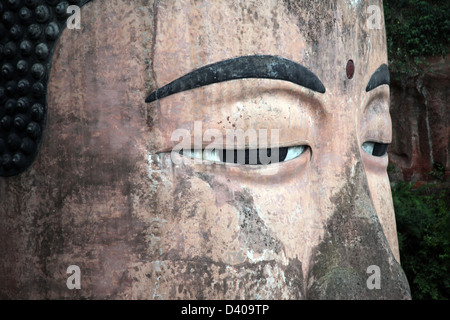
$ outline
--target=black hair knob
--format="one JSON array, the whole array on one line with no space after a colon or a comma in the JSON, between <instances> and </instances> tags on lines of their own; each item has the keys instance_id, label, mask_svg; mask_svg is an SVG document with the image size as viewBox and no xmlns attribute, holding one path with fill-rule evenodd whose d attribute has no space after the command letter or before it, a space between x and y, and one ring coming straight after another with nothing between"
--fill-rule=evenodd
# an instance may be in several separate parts
<instances>
[{"instance_id":1,"label":"black hair knob","mask_svg":"<svg viewBox=\"0 0 450 320\"><path fill-rule=\"evenodd\" d=\"M29 121L27 116L22 114L18 114L14 119L14 126L17 130L22 131L26 128Z\"/></svg>"},{"instance_id":2,"label":"black hair knob","mask_svg":"<svg viewBox=\"0 0 450 320\"><path fill-rule=\"evenodd\" d=\"M45 74L45 69L44 65L40 64L41 63L37 63L33 65L31 69L31 73L33 77L34 78L38 80L42 78Z\"/></svg>"},{"instance_id":3,"label":"black hair knob","mask_svg":"<svg viewBox=\"0 0 450 320\"><path fill-rule=\"evenodd\" d=\"M21 1L19 0L6 0L8 1L8 5L14 10L18 9L21 3Z\"/></svg>"},{"instance_id":4,"label":"black hair knob","mask_svg":"<svg viewBox=\"0 0 450 320\"><path fill-rule=\"evenodd\" d=\"M15 81L8 81L6 85L6 92L8 95L13 96L15 93L17 89L17 86Z\"/></svg>"},{"instance_id":5,"label":"black hair knob","mask_svg":"<svg viewBox=\"0 0 450 320\"><path fill-rule=\"evenodd\" d=\"M52 23L49 23L45 30L46 38L53 41L54 40L58 37L59 33L59 28L57 24L54 22L50 22Z\"/></svg>"},{"instance_id":6,"label":"black hair knob","mask_svg":"<svg viewBox=\"0 0 450 320\"><path fill-rule=\"evenodd\" d=\"M40 23L44 23L45 22L49 19L50 15L48 7L44 5L39 5L35 10L35 16L36 20Z\"/></svg>"},{"instance_id":7,"label":"black hair knob","mask_svg":"<svg viewBox=\"0 0 450 320\"><path fill-rule=\"evenodd\" d=\"M10 32L11 37L15 40L17 40L22 37L23 33L22 28L20 25L16 24L11 27Z\"/></svg>"},{"instance_id":8,"label":"black hair knob","mask_svg":"<svg viewBox=\"0 0 450 320\"><path fill-rule=\"evenodd\" d=\"M13 133L8 136L8 140L7 142L9 149L14 151L18 149L20 147L21 141L20 137L17 134Z\"/></svg>"},{"instance_id":9,"label":"black hair knob","mask_svg":"<svg viewBox=\"0 0 450 320\"><path fill-rule=\"evenodd\" d=\"M41 83L39 82L35 82L32 87L32 91L33 95L37 98L43 96L45 92L44 91L44 85Z\"/></svg>"},{"instance_id":10,"label":"black hair knob","mask_svg":"<svg viewBox=\"0 0 450 320\"><path fill-rule=\"evenodd\" d=\"M0 127L5 130L9 130L11 127L12 123L12 119L9 115L5 116L0 120Z\"/></svg>"},{"instance_id":11,"label":"black hair knob","mask_svg":"<svg viewBox=\"0 0 450 320\"><path fill-rule=\"evenodd\" d=\"M42 32L42 31L41 27L37 24L31 24L28 28L28 33L31 39L36 40L39 38Z\"/></svg>"},{"instance_id":12,"label":"black hair knob","mask_svg":"<svg viewBox=\"0 0 450 320\"><path fill-rule=\"evenodd\" d=\"M22 150L24 154L28 155L32 154L35 150L36 149L36 145L30 138L26 137L22 140L22 142L20 148Z\"/></svg>"},{"instance_id":13,"label":"black hair knob","mask_svg":"<svg viewBox=\"0 0 450 320\"><path fill-rule=\"evenodd\" d=\"M17 63L17 70L19 74L24 75L28 70L28 62L25 60L19 60Z\"/></svg>"},{"instance_id":14,"label":"black hair knob","mask_svg":"<svg viewBox=\"0 0 450 320\"><path fill-rule=\"evenodd\" d=\"M31 55L33 46L32 45L30 41L26 40L25 40L20 43L20 51L22 56L26 57Z\"/></svg>"},{"instance_id":15,"label":"black hair knob","mask_svg":"<svg viewBox=\"0 0 450 320\"><path fill-rule=\"evenodd\" d=\"M32 16L32 12L29 8L25 7L23 7L19 10L18 14L19 18L22 22L22 23L27 24L31 22Z\"/></svg>"},{"instance_id":16,"label":"black hair knob","mask_svg":"<svg viewBox=\"0 0 450 320\"><path fill-rule=\"evenodd\" d=\"M15 58L16 53L17 51L17 47L15 43L13 42L9 42L5 44L3 51L4 56L9 59Z\"/></svg>"},{"instance_id":17,"label":"black hair knob","mask_svg":"<svg viewBox=\"0 0 450 320\"><path fill-rule=\"evenodd\" d=\"M5 11L2 16L2 20L6 27L9 28L14 24L15 20L14 14L11 12L9 11Z\"/></svg>"},{"instance_id":18,"label":"black hair knob","mask_svg":"<svg viewBox=\"0 0 450 320\"><path fill-rule=\"evenodd\" d=\"M28 110L30 103L27 97L23 97L19 98L16 105L17 107L18 112L22 113L26 113Z\"/></svg>"},{"instance_id":19,"label":"black hair knob","mask_svg":"<svg viewBox=\"0 0 450 320\"><path fill-rule=\"evenodd\" d=\"M17 103L16 100L12 99L8 99L5 104L5 110L7 114L13 114L15 111Z\"/></svg>"},{"instance_id":20,"label":"black hair knob","mask_svg":"<svg viewBox=\"0 0 450 320\"><path fill-rule=\"evenodd\" d=\"M44 43L39 43L36 47L35 52L38 58L42 60L44 60L48 57L49 53L49 50L46 44Z\"/></svg>"},{"instance_id":21,"label":"black hair knob","mask_svg":"<svg viewBox=\"0 0 450 320\"><path fill-rule=\"evenodd\" d=\"M18 93L21 95L26 95L28 92L30 88L30 84L28 80L27 79L23 79L19 81L17 87Z\"/></svg>"},{"instance_id":22,"label":"black hair knob","mask_svg":"<svg viewBox=\"0 0 450 320\"><path fill-rule=\"evenodd\" d=\"M36 103L32 106L31 111L31 118L35 121L40 121L43 119L44 115L44 109L42 105L38 103Z\"/></svg>"},{"instance_id":23,"label":"black hair knob","mask_svg":"<svg viewBox=\"0 0 450 320\"><path fill-rule=\"evenodd\" d=\"M40 135L41 130L39 125L35 122L30 122L27 127L26 130L27 134L33 139L36 140Z\"/></svg>"},{"instance_id":24,"label":"black hair knob","mask_svg":"<svg viewBox=\"0 0 450 320\"><path fill-rule=\"evenodd\" d=\"M62 19L68 16L67 9L69 5L67 1L63 1L59 3L58 4L55 9L56 14L59 19Z\"/></svg>"},{"instance_id":25,"label":"black hair knob","mask_svg":"<svg viewBox=\"0 0 450 320\"><path fill-rule=\"evenodd\" d=\"M11 169L13 165L12 160L11 154L5 153L2 158L1 161L2 167L7 170Z\"/></svg>"},{"instance_id":26,"label":"black hair knob","mask_svg":"<svg viewBox=\"0 0 450 320\"><path fill-rule=\"evenodd\" d=\"M12 159L13 165L18 169L23 168L26 164L26 157L21 153L19 152L15 154L14 155Z\"/></svg>"},{"instance_id":27,"label":"black hair knob","mask_svg":"<svg viewBox=\"0 0 450 320\"><path fill-rule=\"evenodd\" d=\"M13 78L14 74L14 67L9 63L7 63L3 65L1 69L1 74L4 79L9 80Z\"/></svg>"}]
</instances>

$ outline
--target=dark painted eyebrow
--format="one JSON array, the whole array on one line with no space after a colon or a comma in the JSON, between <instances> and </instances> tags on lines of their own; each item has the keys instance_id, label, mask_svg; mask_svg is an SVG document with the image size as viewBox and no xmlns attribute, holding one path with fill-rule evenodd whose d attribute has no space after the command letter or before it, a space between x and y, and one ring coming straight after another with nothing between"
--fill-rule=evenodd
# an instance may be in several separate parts
<instances>
[{"instance_id":1,"label":"dark painted eyebrow","mask_svg":"<svg viewBox=\"0 0 450 320\"><path fill-rule=\"evenodd\" d=\"M293 61L281 57L268 55L254 55L252 56L243 56L225 60L204 66L189 73L158 89L149 95L145 101L147 103L169 96L173 94L216 83L232 80L248 78L262 78L288 81L299 85L320 93L325 93L325 87L316 75L305 67Z\"/></svg>"},{"instance_id":2,"label":"dark painted eyebrow","mask_svg":"<svg viewBox=\"0 0 450 320\"><path fill-rule=\"evenodd\" d=\"M366 88L366 92L368 92L380 86L385 84L390 85L390 73L387 65L386 64L382 64L373 74L370 79L368 83Z\"/></svg>"}]
</instances>

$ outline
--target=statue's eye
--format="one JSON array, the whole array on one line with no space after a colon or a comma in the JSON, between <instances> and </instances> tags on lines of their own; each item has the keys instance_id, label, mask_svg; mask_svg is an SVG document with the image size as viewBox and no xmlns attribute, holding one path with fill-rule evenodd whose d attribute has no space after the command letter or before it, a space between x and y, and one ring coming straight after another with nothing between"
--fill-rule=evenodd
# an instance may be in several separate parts
<instances>
[{"instance_id":1,"label":"statue's eye","mask_svg":"<svg viewBox=\"0 0 450 320\"><path fill-rule=\"evenodd\" d=\"M388 148L388 144L375 142L366 142L362 144L362 149L369 154L375 156L380 157L386 154Z\"/></svg>"},{"instance_id":2,"label":"statue's eye","mask_svg":"<svg viewBox=\"0 0 450 320\"><path fill-rule=\"evenodd\" d=\"M232 150L218 149L190 150L181 150L179 153L195 159L200 159L208 161L227 163L232 163L246 165L262 165L288 161L296 158L305 152L308 146L302 145L299 146L263 149L236 149Z\"/></svg>"}]
</instances>

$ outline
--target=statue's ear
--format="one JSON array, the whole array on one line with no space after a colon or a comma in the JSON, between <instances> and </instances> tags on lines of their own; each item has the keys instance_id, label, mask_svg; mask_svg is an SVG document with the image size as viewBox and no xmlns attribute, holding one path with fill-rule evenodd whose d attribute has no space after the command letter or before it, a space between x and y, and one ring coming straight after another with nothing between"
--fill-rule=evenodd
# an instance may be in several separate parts
<instances>
[{"instance_id":1,"label":"statue's ear","mask_svg":"<svg viewBox=\"0 0 450 320\"><path fill-rule=\"evenodd\" d=\"M68 23L73 23L73 14L79 14L80 7L89 1L84 0L70 1L71 5L66 1L52 0L27 0L23 1L4 1L0 2L0 91L0 176L14 176L26 170L33 162L38 152L45 127L47 111L47 88L48 78L53 53L57 39Z\"/></svg>"}]
</instances>

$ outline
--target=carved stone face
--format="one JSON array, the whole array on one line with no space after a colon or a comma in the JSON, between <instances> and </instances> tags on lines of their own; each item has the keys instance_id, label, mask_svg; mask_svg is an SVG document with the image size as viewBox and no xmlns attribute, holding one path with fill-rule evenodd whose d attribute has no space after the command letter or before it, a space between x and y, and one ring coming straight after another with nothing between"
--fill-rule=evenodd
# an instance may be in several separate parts
<instances>
[{"instance_id":1,"label":"carved stone face","mask_svg":"<svg viewBox=\"0 0 450 320\"><path fill-rule=\"evenodd\" d=\"M21 265L34 256L36 266L26 274L19 274L18 285L11 285L11 293L26 282L31 296L59 297L63 296L168 299L265 299L410 298L409 287L400 265L394 213L387 173L386 145L391 141L391 129L385 31L381 14L381 29L369 29L367 8L372 3L382 10L381 1L226 1L131 1L112 0L107 2L93 1L81 8L81 30L64 30L56 47L48 87L48 122L39 155L31 168L20 176L0 181L0 190L10 211L22 214L18 222L33 227L12 233L10 243L21 255L11 252L7 261ZM223 134L253 130L259 139L267 129L269 146L285 156L270 164L231 163L215 155L200 155L211 142L207 134L212 131ZM83 276L82 290L73 293L65 288L65 267L78 264ZM197 87L161 97L156 90L189 73L191 83L182 78L179 85ZM254 145L249 139L223 146L215 144L216 150L264 149L266 140ZM285 61L294 64L299 81L274 79ZM380 289L368 289L369 266L379 266ZM247 77L210 83L214 75L235 74L247 69ZM179 130L189 133L183 141L194 141L181 153L170 152L180 143ZM30 280L30 274L40 274L44 268L44 289ZM191 74L202 67L211 65L211 73ZM27 195L23 203L17 204L17 190ZM243 57L238 68L226 62ZM34 239L30 249L22 239ZM144 102L151 93L160 98ZM56 279L46 274L59 274Z\"/></svg>"}]
</instances>

